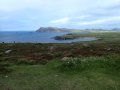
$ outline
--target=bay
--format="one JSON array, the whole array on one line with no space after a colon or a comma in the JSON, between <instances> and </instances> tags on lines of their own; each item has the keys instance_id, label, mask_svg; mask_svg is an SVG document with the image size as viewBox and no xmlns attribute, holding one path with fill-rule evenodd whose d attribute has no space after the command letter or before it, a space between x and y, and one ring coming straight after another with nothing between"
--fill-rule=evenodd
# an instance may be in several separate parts
<instances>
[{"instance_id":1,"label":"bay","mask_svg":"<svg viewBox=\"0 0 120 90\"><path fill-rule=\"evenodd\" d=\"M25 31L1 31L0 34L0 43L4 42L7 43L14 43L12 42L21 43L68 43L82 41L90 41L95 40L97 39L93 37L89 38L91 37L87 37L71 40L56 40L52 37L58 36L65 35L63 34L68 34L68 32L39 32Z\"/></svg>"}]
</instances>

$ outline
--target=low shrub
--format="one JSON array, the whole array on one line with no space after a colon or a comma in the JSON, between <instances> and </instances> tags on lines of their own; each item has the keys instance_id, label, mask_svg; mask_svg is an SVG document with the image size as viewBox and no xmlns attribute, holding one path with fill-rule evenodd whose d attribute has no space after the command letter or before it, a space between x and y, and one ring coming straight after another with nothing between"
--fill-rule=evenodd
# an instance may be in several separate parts
<instances>
[{"instance_id":1,"label":"low shrub","mask_svg":"<svg viewBox=\"0 0 120 90\"><path fill-rule=\"evenodd\" d=\"M99 57L88 57L74 58L68 58L64 60L62 60L61 64L58 66L61 71L70 72L68 71L72 72L76 71L77 72L88 70L88 71L91 70L89 71L94 70L98 70L96 71L103 70L105 72L110 73L111 71L118 72L120 71L120 56L116 55L109 55L111 56Z\"/></svg>"},{"instance_id":2,"label":"low shrub","mask_svg":"<svg viewBox=\"0 0 120 90\"><path fill-rule=\"evenodd\" d=\"M19 65L23 64L28 65L32 65L36 64L36 62L32 60L28 60L23 58L22 60L22 58L17 60L16 60L15 64Z\"/></svg>"},{"instance_id":3,"label":"low shrub","mask_svg":"<svg viewBox=\"0 0 120 90\"><path fill-rule=\"evenodd\" d=\"M62 70L78 70L80 68L81 62L80 58L68 58L67 60L63 61L62 62L60 66L58 67Z\"/></svg>"}]
</instances>

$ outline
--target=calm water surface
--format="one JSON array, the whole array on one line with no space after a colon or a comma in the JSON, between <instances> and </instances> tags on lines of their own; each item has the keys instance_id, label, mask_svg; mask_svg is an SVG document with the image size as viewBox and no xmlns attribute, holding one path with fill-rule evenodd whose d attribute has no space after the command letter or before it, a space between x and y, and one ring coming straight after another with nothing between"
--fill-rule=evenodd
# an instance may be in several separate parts
<instances>
[{"instance_id":1,"label":"calm water surface","mask_svg":"<svg viewBox=\"0 0 120 90\"><path fill-rule=\"evenodd\" d=\"M88 37L82 38L71 40L54 40L53 37L63 35L68 33L66 32L26 32L28 31L24 32L26 31L22 32L17 32L9 31L11 32L5 31L7 32L0 32L0 43L4 42L7 43L14 43L12 42L21 43L68 43L80 41L90 41L95 40L97 39L93 37L92 39L92 37L90 38Z\"/></svg>"}]
</instances>

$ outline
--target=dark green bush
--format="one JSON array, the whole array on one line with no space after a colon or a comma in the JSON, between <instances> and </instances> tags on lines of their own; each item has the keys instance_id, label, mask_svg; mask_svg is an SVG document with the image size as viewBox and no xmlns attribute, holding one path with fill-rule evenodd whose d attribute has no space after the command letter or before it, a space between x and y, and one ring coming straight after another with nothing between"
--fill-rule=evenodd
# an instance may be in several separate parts
<instances>
[{"instance_id":1,"label":"dark green bush","mask_svg":"<svg viewBox=\"0 0 120 90\"><path fill-rule=\"evenodd\" d=\"M3 56L5 54L2 52L0 52L0 56Z\"/></svg>"},{"instance_id":2,"label":"dark green bush","mask_svg":"<svg viewBox=\"0 0 120 90\"><path fill-rule=\"evenodd\" d=\"M0 62L0 74L5 74L10 72L11 71L8 67L10 66L7 64L1 64Z\"/></svg>"}]
</instances>

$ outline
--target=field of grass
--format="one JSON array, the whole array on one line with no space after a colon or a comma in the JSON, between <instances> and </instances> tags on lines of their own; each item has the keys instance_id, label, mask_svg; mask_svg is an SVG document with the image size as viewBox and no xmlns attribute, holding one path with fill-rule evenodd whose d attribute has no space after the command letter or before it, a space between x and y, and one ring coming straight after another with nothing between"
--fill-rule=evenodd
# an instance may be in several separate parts
<instances>
[{"instance_id":1,"label":"field of grass","mask_svg":"<svg viewBox=\"0 0 120 90\"><path fill-rule=\"evenodd\" d=\"M15 43L8 44L2 43L4 44L0 44L0 90L120 90L120 33L90 33L92 34L78 35L82 37L88 36L89 37L93 36L99 38L101 38L101 40L89 42L81 42L66 44L47 44L35 43L37 44L29 43L19 43L13 44ZM10 53L6 54L4 52L8 50L12 50Z\"/></svg>"}]
</instances>

